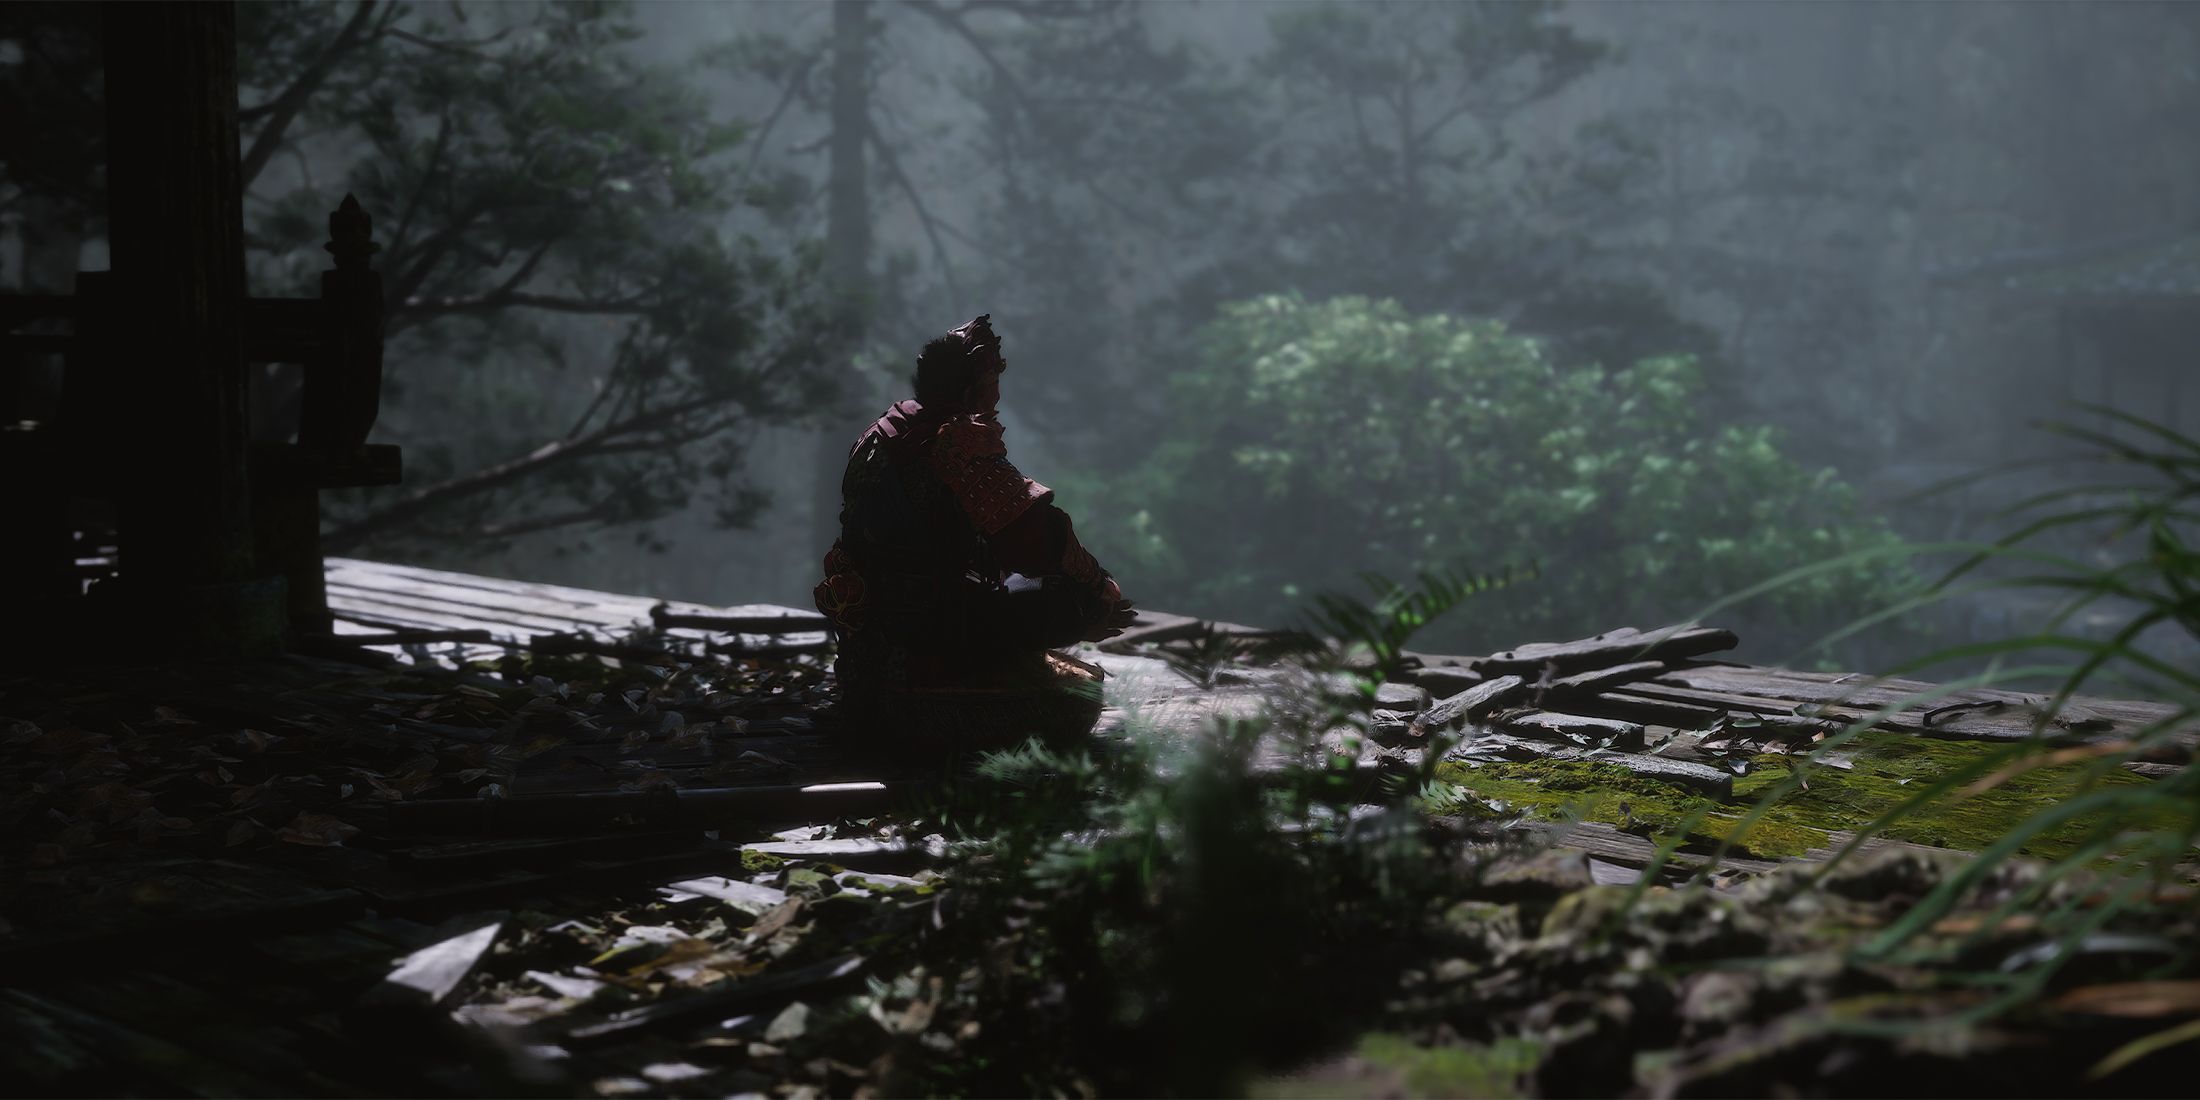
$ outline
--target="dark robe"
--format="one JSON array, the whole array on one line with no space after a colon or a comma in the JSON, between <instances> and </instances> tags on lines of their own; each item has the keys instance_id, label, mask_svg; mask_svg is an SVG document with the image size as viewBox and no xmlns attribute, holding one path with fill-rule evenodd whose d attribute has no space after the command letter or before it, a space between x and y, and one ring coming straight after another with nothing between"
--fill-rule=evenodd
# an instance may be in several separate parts
<instances>
[{"instance_id":1,"label":"dark robe","mask_svg":"<svg viewBox=\"0 0 2200 1100\"><path fill-rule=\"evenodd\" d=\"M1001 425L990 411L941 413L906 400L889 409L853 445L842 483L841 537L828 554L815 600L836 633L842 711L855 722L905 726L936 721L966 729L990 726L973 740L1013 740L1025 735L1088 731L1097 715L1097 693L1076 688L1074 706L1061 709L1063 688L1094 682L1097 674L1049 650L1101 635L1121 592L1076 538L1068 515L1054 505L1052 491L1018 471L1007 458Z\"/></svg>"}]
</instances>

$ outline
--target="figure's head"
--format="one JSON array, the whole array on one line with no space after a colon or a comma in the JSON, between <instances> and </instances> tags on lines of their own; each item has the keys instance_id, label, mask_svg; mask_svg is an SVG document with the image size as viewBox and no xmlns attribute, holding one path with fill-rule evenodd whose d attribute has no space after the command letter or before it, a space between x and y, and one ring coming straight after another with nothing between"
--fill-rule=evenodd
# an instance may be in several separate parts
<instances>
[{"instance_id":1,"label":"figure's head","mask_svg":"<svg viewBox=\"0 0 2200 1100\"><path fill-rule=\"evenodd\" d=\"M999 339L990 328L989 315L981 315L970 322L926 343L919 355L915 380L915 398L924 406L990 412L999 400L998 378L1006 366Z\"/></svg>"}]
</instances>

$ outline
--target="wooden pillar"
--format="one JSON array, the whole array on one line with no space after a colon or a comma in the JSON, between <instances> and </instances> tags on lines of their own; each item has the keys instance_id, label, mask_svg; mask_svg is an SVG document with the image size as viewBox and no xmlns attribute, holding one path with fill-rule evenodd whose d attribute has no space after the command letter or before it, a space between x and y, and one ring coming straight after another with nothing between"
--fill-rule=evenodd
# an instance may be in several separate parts
<instances>
[{"instance_id":1,"label":"wooden pillar","mask_svg":"<svg viewBox=\"0 0 2200 1100\"><path fill-rule=\"evenodd\" d=\"M117 447L127 455L118 502L122 519L119 613L167 641L210 646L206 652L262 652L280 643L282 595L280 581L256 581L249 508L246 378L241 334L244 294L242 187L238 148L235 6L229 2L110 3L103 10L113 328L105 335Z\"/></svg>"}]
</instances>

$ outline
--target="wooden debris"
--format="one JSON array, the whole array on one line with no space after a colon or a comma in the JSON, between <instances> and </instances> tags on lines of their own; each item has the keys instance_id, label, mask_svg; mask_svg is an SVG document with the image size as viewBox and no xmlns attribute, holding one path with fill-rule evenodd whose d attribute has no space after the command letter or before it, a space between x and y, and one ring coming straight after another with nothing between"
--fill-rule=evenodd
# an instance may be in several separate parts
<instances>
[{"instance_id":1,"label":"wooden debris","mask_svg":"<svg viewBox=\"0 0 2200 1100\"><path fill-rule=\"evenodd\" d=\"M821 614L788 608L766 607L754 610L725 609L717 612L677 610L669 603L658 603L649 608L649 619L661 629L684 628L723 633L789 634L823 631L827 622Z\"/></svg>"},{"instance_id":2,"label":"wooden debris","mask_svg":"<svg viewBox=\"0 0 2200 1100\"><path fill-rule=\"evenodd\" d=\"M1565 705L1573 712L1646 724L1654 724L1685 728L1707 727L1728 712L1718 708L1621 692L1610 692L1568 698Z\"/></svg>"},{"instance_id":3,"label":"wooden debris","mask_svg":"<svg viewBox=\"0 0 2200 1100\"><path fill-rule=\"evenodd\" d=\"M1536 674L1547 666L1561 674L1643 660L1671 661L1731 649L1739 642L1732 631L1683 624L1646 632L1625 627L1593 638L1561 643L1535 643L1474 661L1473 669L1486 675L1506 673Z\"/></svg>"},{"instance_id":4,"label":"wooden debris","mask_svg":"<svg viewBox=\"0 0 2200 1100\"><path fill-rule=\"evenodd\" d=\"M1470 763L1498 760L1521 762L1536 760L1583 760L1619 766L1641 777L1667 783L1725 801L1732 798L1733 775L1725 771L1691 762L1652 755L1559 745L1502 732L1493 731L1477 734L1453 749L1449 758Z\"/></svg>"},{"instance_id":5,"label":"wooden debris","mask_svg":"<svg viewBox=\"0 0 2200 1100\"><path fill-rule=\"evenodd\" d=\"M913 866L934 860L944 853L938 846L912 843L903 839L844 838L761 842L742 845L743 851L786 858L816 859L846 866Z\"/></svg>"},{"instance_id":6,"label":"wooden debris","mask_svg":"<svg viewBox=\"0 0 2200 1100\"><path fill-rule=\"evenodd\" d=\"M706 877L673 882L659 888L659 893L670 899L701 896L716 899L752 915L759 914L786 901L788 896L784 891L768 886L722 877Z\"/></svg>"},{"instance_id":7,"label":"wooden debris","mask_svg":"<svg viewBox=\"0 0 2200 1100\"><path fill-rule=\"evenodd\" d=\"M1526 682L1517 675L1504 675L1481 683L1433 704L1413 723L1414 735L1427 731L1446 728L1463 721L1471 721L1505 704L1526 690Z\"/></svg>"},{"instance_id":8,"label":"wooden debris","mask_svg":"<svg viewBox=\"0 0 2200 1100\"><path fill-rule=\"evenodd\" d=\"M1445 665L1441 666L1426 666L1408 671L1403 678L1439 697L1449 696L1473 687L1484 681L1483 676L1463 666Z\"/></svg>"},{"instance_id":9,"label":"wooden debris","mask_svg":"<svg viewBox=\"0 0 2200 1100\"><path fill-rule=\"evenodd\" d=\"M1667 670L1668 666L1663 661L1641 661L1590 670L1555 679L1542 686L1541 691L1558 696L1570 697L1581 694L1598 692L1613 686L1649 678Z\"/></svg>"},{"instance_id":10,"label":"wooden debris","mask_svg":"<svg viewBox=\"0 0 2200 1100\"><path fill-rule=\"evenodd\" d=\"M674 1024L715 1016L722 1018L774 1008L796 998L843 988L859 977L867 960L851 953L812 965L731 983L722 988L685 997L670 998L566 1031L562 1042L578 1047L595 1045Z\"/></svg>"},{"instance_id":11,"label":"wooden debris","mask_svg":"<svg viewBox=\"0 0 2200 1100\"><path fill-rule=\"evenodd\" d=\"M1507 731L1534 737L1621 749L1639 749L1643 745L1644 729L1640 724L1616 720L1545 711L1528 710L1502 713L1492 719L1494 725Z\"/></svg>"},{"instance_id":12,"label":"wooden debris","mask_svg":"<svg viewBox=\"0 0 2200 1100\"><path fill-rule=\"evenodd\" d=\"M362 998L362 1005L370 1007L435 1007L448 997L489 951L504 928L505 916L499 913L462 932L439 941L403 957L387 977Z\"/></svg>"}]
</instances>

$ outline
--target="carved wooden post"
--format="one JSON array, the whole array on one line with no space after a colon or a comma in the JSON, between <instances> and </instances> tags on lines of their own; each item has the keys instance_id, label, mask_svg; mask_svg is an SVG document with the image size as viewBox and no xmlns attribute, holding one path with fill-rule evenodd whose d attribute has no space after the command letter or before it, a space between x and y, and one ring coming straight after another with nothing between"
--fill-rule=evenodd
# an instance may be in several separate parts
<instances>
[{"instance_id":1,"label":"carved wooden post","mask_svg":"<svg viewBox=\"0 0 2200 1100\"><path fill-rule=\"evenodd\" d=\"M279 569L289 582L288 613L293 630L302 635L327 634L333 625L327 605L318 492L325 488L393 483L399 478L397 448L365 443L378 415L382 367L383 298L380 274L368 265L378 246L371 240L371 219L353 195L348 195L328 219L331 239L325 246L336 266L322 275L315 332L302 383L298 446L264 445L255 457L254 485L258 554L263 563Z\"/></svg>"},{"instance_id":2,"label":"carved wooden post","mask_svg":"<svg viewBox=\"0 0 2200 1100\"><path fill-rule=\"evenodd\" d=\"M381 275L369 267L369 259L378 248L371 238L371 219L354 196L348 194L328 219L330 239L325 246L336 266L321 275L321 356L307 371L301 397L300 447L334 459L354 455L363 447L378 415L382 375L384 304Z\"/></svg>"}]
</instances>

